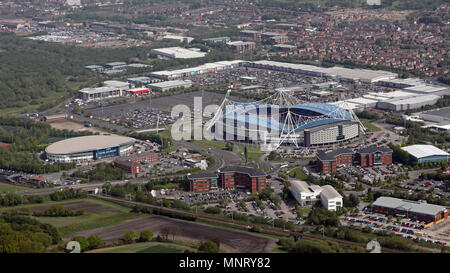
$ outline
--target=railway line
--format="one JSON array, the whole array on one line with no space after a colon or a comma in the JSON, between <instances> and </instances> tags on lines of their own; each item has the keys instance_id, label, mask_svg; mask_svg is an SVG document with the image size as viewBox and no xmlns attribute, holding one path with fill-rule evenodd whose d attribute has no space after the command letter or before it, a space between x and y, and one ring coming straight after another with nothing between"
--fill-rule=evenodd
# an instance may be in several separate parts
<instances>
[{"instance_id":1,"label":"railway line","mask_svg":"<svg viewBox=\"0 0 450 273\"><path fill-rule=\"evenodd\" d=\"M90 195L91 197L122 204L126 205L137 206L141 206L155 208L177 213L202 219L229 224L242 227L248 227L253 224L230 220L211 216L201 215L185 211L174 209L168 208L164 208L154 205L131 201L124 200L112 197L103 196L95 195ZM258 225L262 230L286 235L298 236L298 237L332 242L337 243L344 246L357 246L361 247L366 248L366 246L362 244L330 238L326 238L319 236L297 232L285 230ZM382 253L401 253L403 252L391 249L383 248L381 250Z\"/></svg>"}]
</instances>

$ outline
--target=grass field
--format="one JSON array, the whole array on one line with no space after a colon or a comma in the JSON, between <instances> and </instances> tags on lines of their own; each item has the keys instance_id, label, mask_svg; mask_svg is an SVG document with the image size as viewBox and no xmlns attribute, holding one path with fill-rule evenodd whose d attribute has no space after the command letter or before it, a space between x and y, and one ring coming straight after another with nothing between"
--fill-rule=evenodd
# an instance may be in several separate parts
<instances>
[{"instance_id":1,"label":"grass field","mask_svg":"<svg viewBox=\"0 0 450 273\"><path fill-rule=\"evenodd\" d=\"M39 204L33 204L23 205L11 207L0 207L0 212L7 210L13 209L28 208L33 208L43 206L56 205L60 205L64 206L66 204L70 203L86 201L92 203L98 204L106 206L120 210L125 213L128 213L130 210L130 208L125 207L118 204L101 200L95 199L86 198L82 199L75 199L60 201L47 201L43 203Z\"/></svg>"},{"instance_id":2,"label":"grass field","mask_svg":"<svg viewBox=\"0 0 450 273\"><path fill-rule=\"evenodd\" d=\"M32 217L43 223L48 223L56 227L61 234L62 237L67 237L79 232L92 229L114 226L122 223L127 220L135 219L144 216L129 213L131 209L120 205L100 200L86 199L78 199L61 201L57 202L53 201L49 201L41 204L37 204L25 205L0 209L0 211L23 208L37 209L40 207L48 207L52 205L70 206L71 205L76 204L77 208L92 207L92 205L97 205L90 209L86 209L84 214L80 216L70 217Z\"/></svg>"},{"instance_id":3,"label":"grass field","mask_svg":"<svg viewBox=\"0 0 450 273\"><path fill-rule=\"evenodd\" d=\"M193 143L210 148L214 148L216 149L225 150L226 148L226 142L202 140L194 140ZM247 146L248 156L248 161L251 162L259 162L261 153L260 147L259 147L255 145L249 145ZM245 145L241 144L234 144L236 151L236 147L238 147L238 154L243 157L244 155L244 149Z\"/></svg>"},{"instance_id":4,"label":"grass field","mask_svg":"<svg viewBox=\"0 0 450 273\"><path fill-rule=\"evenodd\" d=\"M306 180L308 176L299 168L301 167L297 167L292 169L287 172L290 177L293 177L300 180Z\"/></svg>"},{"instance_id":5,"label":"grass field","mask_svg":"<svg viewBox=\"0 0 450 273\"><path fill-rule=\"evenodd\" d=\"M0 194L2 193L13 192L25 190L30 189L30 187L23 186L19 185L15 185L6 183L0 182Z\"/></svg>"},{"instance_id":6,"label":"grass field","mask_svg":"<svg viewBox=\"0 0 450 273\"><path fill-rule=\"evenodd\" d=\"M374 132L381 131L381 129L372 124L372 121L367 119L360 119L363 124L368 130L368 132Z\"/></svg>"},{"instance_id":7,"label":"grass field","mask_svg":"<svg viewBox=\"0 0 450 273\"><path fill-rule=\"evenodd\" d=\"M259 162L260 160L261 152L260 147L259 147L255 145L247 145L248 162ZM241 144L238 145L239 149L239 154L243 157L244 157L244 153L245 145Z\"/></svg>"},{"instance_id":8,"label":"grass field","mask_svg":"<svg viewBox=\"0 0 450 273\"><path fill-rule=\"evenodd\" d=\"M224 142L215 141L201 140L194 140L193 143L203 146L211 148L220 149L222 150L226 148L226 143Z\"/></svg>"},{"instance_id":9,"label":"grass field","mask_svg":"<svg viewBox=\"0 0 450 273\"><path fill-rule=\"evenodd\" d=\"M137 243L128 245L109 248L95 250L90 252L101 253L180 253L187 249L191 251L196 251L193 245L191 246L186 246L185 243L175 242L150 242L146 243Z\"/></svg>"},{"instance_id":10,"label":"grass field","mask_svg":"<svg viewBox=\"0 0 450 273\"><path fill-rule=\"evenodd\" d=\"M60 233L62 237L67 237L72 235L78 232L99 228L103 228L117 225L122 223L128 220L135 219L143 216L142 215L128 214L107 212L97 213L86 213L82 216L70 217L39 217L38 220L44 223L48 223L56 227Z\"/></svg>"}]
</instances>

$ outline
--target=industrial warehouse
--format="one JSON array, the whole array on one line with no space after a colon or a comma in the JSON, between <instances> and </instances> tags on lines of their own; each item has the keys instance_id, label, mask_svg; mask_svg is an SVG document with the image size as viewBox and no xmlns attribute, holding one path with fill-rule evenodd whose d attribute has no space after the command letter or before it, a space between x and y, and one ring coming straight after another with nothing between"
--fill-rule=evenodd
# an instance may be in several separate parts
<instances>
[{"instance_id":1,"label":"industrial warehouse","mask_svg":"<svg viewBox=\"0 0 450 273\"><path fill-rule=\"evenodd\" d=\"M58 162L83 162L97 160L102 158L125 155L129 154L132 150L135 142L135 138L126 137L115 135L93 135L89 136L75 137L59 141L48 146L45 150L47 158L51 161Z\"/></svg>"},{"instance_id":2,"label":"industrial warehouse","mask_svg":"<svg viewBox=\"0 0 450 273\"><path fill-rule=\"evenodd\" d=\"M156 83L150 84L148 85L152 90L164 92L165 91L171 90L177 88L188 88L192 86L192 82L188 80L175 80L171 81L167 81Z\"/></svg>"},{"instance_id":3,"label":"industrial warehouse","mask_svg":"<svg viewBox=\"0 0 450 273\"><path fill-rule=\"evenodd\" d=\"M401 149L409 153L409 154L413 159L419 163L430 162L448 161L450 158L450 154L432 145L413 145L409 146L403 147Z\"/></svg>"},{"instance_id":4,"label":"industrial warehouse","mask_svg":"<svg viewBox=\"0 0 450 273\"><path fill-rule=\"evenodd\" d=\"M169 47L171 48L166 48L152 49L151 52L158 55L166 58L175 59L185 59L200 58L206 56L206 53L202 52L199 51L201 50L187 49L179 47Z\"/></svg>"},{"instance_id":5,"label":"industrial warehouse","mask_svg":"<svg viewBox=\"0 0 450 273\"><path fill-rule=\"evenodd\" d=\"M423 221L427 223L432 223L436 224L448 219L449 213L448 209L446 207L432 204L428 204L425 200L416 201L397 199L399 198L385 197L379 197L372 205L372 211L375 212L390 215L402 217L410 219Z\"/></svg>"}]
</instances>

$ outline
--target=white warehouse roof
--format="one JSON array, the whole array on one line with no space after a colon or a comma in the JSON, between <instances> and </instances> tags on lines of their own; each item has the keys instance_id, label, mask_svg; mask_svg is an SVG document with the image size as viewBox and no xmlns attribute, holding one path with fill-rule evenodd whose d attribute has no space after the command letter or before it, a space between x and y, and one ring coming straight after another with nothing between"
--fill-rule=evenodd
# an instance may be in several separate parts
<instances>
[{"instance_id":1,"label":"white warehouse roof","mask_svg":"<svg viewBox=\"0 0 450 273\"><path fill-rule=\"evenodd\" d=\"M413 145L409 146L403 147L401 149L407 152L416 158L422 158L432 156L450 156L448 153L432 145Z\"/></svg>"},{"instance_id":2,"label":"white warehouse roof","mask_svg":"<svg viewBox=\"0 0 450 273\"><path fill-rule=\"evenodd\" d=\"M374 107L377 101L377 100L370 99L361 97L357 98L347 100L347 102L359 104L364 105L368 105L373 104Z\"/></svg>"},{"instance_id":3,"label":"white warehouse roof","mask_svg":"<svg viewBox=\"0 0 450 273\"><path fill-rule=\"evenodd\" d=\"M432 204L429 204L425 202L406 200L395 198L382 196L377 199L372 205L375 206L384 207L394 209L399 209L410 212L434 216L442 211L446 211L446 207Z\"/></svg>"},{"instance_id":4,"label":"white warehouse roof","mask_svg":"<svg viewBox=\"0 0 450 273\"><path fill-rule=\"evenodd\" d=\"M434 93L440 91L442 91L448 89L448 87L439 86L427 85L421 85L419 86L415 86L404 88L404 90L405 90L417 93L427 93L425 94Z\"/></svg>"},{"instance_id":5,"label":"white warehouse roof","mask_svg":"<svg viewBox=\"0 0 450 273\"><path fill-rule=\"evenodd\" d=\"M204 52L200 52L192 50L179 47L170 47L168 48L164 48L154 49L150 50L154 53L161 55L167 56L171 58L189 59L194 58L200 58L205 56L207 54Z\"/></svg>"},{"instance_id":6,"label":"white warehouse roof","mask_svg":"<svg viewBox=\"0 0 450 273\"><path fill-rule=\"evenodd\" d=\"M417 96L405 98L396 98L386 101L394 105L398 105L413 104L431 101L435 100L437 101L440 97L436 95L420 95L422 96Z\"/></svg>"},{"instance_id":7,"label":"white warehouse roof","mask_svg":"<svg viewBox=\"0 0 450 273\"><path fill-rule=\"evenodd\" d=\"M103 84L106 87L123 88L129 88L129 83L121 81L113 80L106 80L108 81L104 81Z\"/></svg>"},{"instance_id":8,"label":"white warehouse roof","mask_svg":"<svg viewBox=\"0 0 450 273\"><path fill-rule=\"evenodd\" d=\"M192 81L188 80L174 80L172 81L167 81L156 83L154 83L148 86L152 87L167 88L180 86L188 84L192 84Z\"/></svg>"}]
</instances>

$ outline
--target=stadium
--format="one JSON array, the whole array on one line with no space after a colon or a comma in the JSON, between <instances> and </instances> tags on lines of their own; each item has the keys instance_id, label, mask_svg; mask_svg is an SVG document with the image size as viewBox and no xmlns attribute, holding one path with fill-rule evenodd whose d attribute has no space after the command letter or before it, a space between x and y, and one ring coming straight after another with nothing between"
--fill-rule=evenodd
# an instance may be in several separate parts
<instances>
[{"instance_id":1,"label":"stadium","mask_svg":"<svg viewBox=\"0 0 450 273\"><path fill-rule=\"evenodd\" d=\"M252 102L236 102L229 99L227 95L208 126L211 133L217 140L225 140L249 142L259 144L269 150L278 149L281 145L310 146L328 145L347 141L359 137L360 133L365 129L352 110L344 110L345 106L335 105L324 103L302 103L287 91L279 90L271 96L260 101Z\"/></svg>"},{"instance_id":2,"label":"stadium","mask_svg":"<svg viewBox=\"0 0 450 273\"><path fill-rule=\"evenodd\" d=\"M46 147L45 152L48 160L56 162L85 162L109 157L125 155L131 152L135 142L134 138L112 135L107 136L105 135L93 135L89 136L75 137L56 142Z\"/></svg>"}]
</instances>

